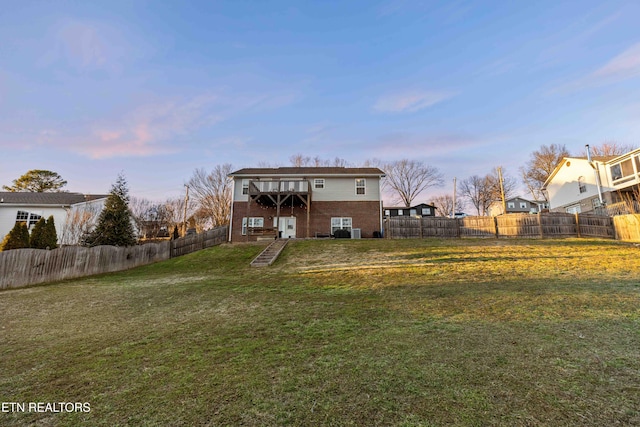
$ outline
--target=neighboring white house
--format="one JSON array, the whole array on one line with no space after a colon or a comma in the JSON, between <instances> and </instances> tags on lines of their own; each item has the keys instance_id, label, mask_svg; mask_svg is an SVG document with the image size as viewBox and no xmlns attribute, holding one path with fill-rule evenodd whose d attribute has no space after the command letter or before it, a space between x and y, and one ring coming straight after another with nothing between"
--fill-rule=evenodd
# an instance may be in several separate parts
<instances>
[{"instance_id":1,"label":"neighboring white house","mask_svg":"<svg viewBox=\"0 0 640 427\"><path fill-rule=\"evenodd\" d=\"M352 236L371 237L380 235L382 228L382 208L380 182L385 173L376 168L314 167L282 167L280 168L249 168L238 170L229 175L234 180L230 235L231 241L255 240L261 236L271 235L285 238L331 236L339 229L348 231Z\"/></svg>"},{"instance_id":2,"label":"neighboring white house","mask_svg":"<svg viewBox=\"0 0 640 427\"><path fill-rule=\"evenodd\" d=\"M591 212L601 207L601 198L605 206L624 201L627 197L633 198L640 182L640 148L616 157L592 159L591 165L587 158L575 157L565 157L552 173L544 184L543 189L548 195L550 212L561 212L578 213Z\"/></svg>"},{"instance_id":3,"label":"neighboring white house","mask_svg":"<svg viewBox=\"0 0 640 427\"><path fill-rule=\"evenodd\" d=\"M75 215L87 219L85 213L90 211L100 213L108 195L86 195L78 193L60 192L45 193L31 192L0 192L0 242L18 222L25 222L31 229L41 217L47 219L53 215L56 229L60 243L64 243L62 234L69 226L67 220Z\"/></svg>"}]
</instances>

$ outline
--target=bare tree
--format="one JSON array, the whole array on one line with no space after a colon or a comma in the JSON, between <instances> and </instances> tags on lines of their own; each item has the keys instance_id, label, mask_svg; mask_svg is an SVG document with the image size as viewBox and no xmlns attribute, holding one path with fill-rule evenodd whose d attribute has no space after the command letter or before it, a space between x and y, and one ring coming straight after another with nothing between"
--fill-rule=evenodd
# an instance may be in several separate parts
<instances>
[{"instance_id":1,"label":"bare tree","mask_svg":"<svg viewBox=\"0 0 640 427\"><path fill-rule=\"evenodd\" d=\"M489 184L489 190L491 193L491 197L493 201L501 200L503 191L505 199L514 198L518 185L517 179L509 175L505 168L500 167L496 167L492 169L491 173L486 176ZM502 183L500 183L500 174L502 177ZM498 169L502 170L501 174L499 173Z\"/></svg>"},{"instance_id":2,"label":"bare tree","mask_svg":"<svg viewBox=\"0 0 640 427\"><path fill-rule=\"evenodd\" d=\"M129 202L129 208L131 216L135 223L137 230L139 236L143 237L147 237L145 231L145 224L148 219L148 214L152 206L152 202L150 200L133 196Z\"/></svg>"},{"instance_id":3,"label":"bare tree","mask_svg":"<svg viewBox=\"0 0 640 427\"><path fill-rule=\"evenodd\" d=\"M617 142L613 141L608 141L598 145L590 146L590 151L592 156L597 157L614 157L622 155L637 148L632 145L626 144L621 144ZM586 149L581 152L582 157L587 157Z\"/></svg>"},{"instance_id":4,"label":"bare tree","mask_svg":"<svg viewBox=\"0 0 640 427\"><path fill-rule=\"evenodd\" d=\"M384 164L382 168L387 176L383 181L383 189L387 189L394 193L395 201L403 204L407 207L411 206L412 202L424 191L431 187L443 185L443 175L437 168L423 163L419 161L405 159Z\"/></svg>"},{"instance_id":5,"label":"bare tree","mask_svg":"<svg viewBox=\"0 0 640 427\"><path fill-rule=\"evenodd\" d=\"M201 217L211 221L201 226L204 228L215 227L228 224L230 220L231 205L232 199L232 180L228 177L232 170L232 164L217 165L209 174L203 169L196 169L187 184L191 192L192 196L198 205L198 210Z\"/></svg>"},{"instance_id":6,"label":"bare tree","mask_svg":"<svg viewBox=\"0 0 640 427\"><path fill-rule=\"evenodd\" d=\"M517 185L517 180L503 171L502 178L502 190L499 177L498 168L496 167L488 174L483 177L475 175L462 181L460 188L460 195L470 201L479 216L487 215L487 211L492 203L501 200L503 190L505 199L513 198Z\"/></svg>"},{"instance_id":7,"label":"bare tree","mask_svg":"<svg viewBox=\"0 0 640 427\"><path fill-rule=\"evenodd\" d=\"M87 234L92 230L96 223L101 211L102 205L91 203L82 203L84 204L74 206L68 210L66 218L59 235L60 245L79 245L83 236Z\"/></svg>"},{"instance_id":8,"label":"bare tree","mask_svg":"<svg viewBox=\"0 0 640 427\"><path fill-rule=\"evenodd\" d=\"M185 199L181 197L168 198L163 204L163 208L168 231L170 232L177 226L180 231L184 220L185 204ZM196 204L193 200L189 200L187 207L187 214L186 219L192 218L196 210Z\"/></svg>"},{"instance_id":9,"label":"bare tree","mask_svg":"<svg viewBox=\"0 0 640 427\"><path fill-rule=\"evenodd\" d=\"M465 206L465 200L457 200L456 202L455 211L454 208L454 203L453 196L449 194L442 194L437 196L432 199L432 205L436 207L436 215L444 217L453 217L455 213L464 210Z\"/></svg>"},{"instance_id":10,"label":"bare tree","mask_svg":"<svg viewBox=\"0 0 640 427\"><path fill-rule=\"evenodd\" d=\"M311 161L311 159L309 156L305 156L301 154L295 154L291 156L290 156L289 160L291 164L291 166L296 167L301 167L308 166Z\"/></svg>"},{"instance_id":11,"label":"bare tree","mask_svg":"<svg viewBox=\"0 0 640 427\"><path fill-rule=\"evenodd\" d=\"M167 207L165 203L161 203L153 202L147 199L143 198L132 197L129 203L129 208L139 234L141 237L148 238L167 237L174 224L171 224L167 221L169 216Z\"/></svg>"},{"instance_id":12,"label":"bare tree","mask_svg":"<svg viewBox=\"0 0 640 427\"><path fill-rule=\"evenodd\" d=\"M543 144L538 150L531 153L529 161L520 170L523 182L535 200L547 200L547 195L541 190L544 184L555 168L560 163L564 157L570 156L569 152L564 145L552 144L548 146Z\"/></svg>"},{"instance_id":13,"label":"bare tree","mask_svg":"<svg viewBox=\"0 0 640 427\"><path fill-rule=\"evenodd\" d=\"M293 154L289 159L291 166L296 167L304 167L308 166L313 167L347 167L349 162L336 156L333 160L327 159L323 159L318 156L311 158L310 156L306 156L302 154Z\"/></svg>"},{"instance_id":14,"label":"bare tree","mask_svg":"<svg viewBox=\"0 0 640 427\"><path fill-rule=\"evenodd\" d=\"M461 196L467 198L475 209L478 216L485 215L491 201L490 191L488 189L490 184L486 178L475 175L464 180L460 183L459 190Z\"/></svg>"}]
</instances>

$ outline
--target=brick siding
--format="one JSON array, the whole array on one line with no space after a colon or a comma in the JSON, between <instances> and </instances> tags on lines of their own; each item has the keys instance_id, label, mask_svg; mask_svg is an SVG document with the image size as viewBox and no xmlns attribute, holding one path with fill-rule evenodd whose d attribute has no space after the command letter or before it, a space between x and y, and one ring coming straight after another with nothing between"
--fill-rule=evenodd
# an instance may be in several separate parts
<instances>
[{"instance_id":1,"label":"brick siding","mask_svg":"<svg viewBox=\"0 0 640 427\"><path fill-rule=\"evenodd\" d=\"M331 231L331 217L352 217L352 228L361 228L361 238L372 238L375 231L380 231L380 203L376 201L312 201L310 211L310 225L307 233L307 212L305 206L286 206L281 208L280 217L296 216L296 238L314 237L318 234L328 235ZM276 215L276 208L263 206L252 202L248 209L248 202L233 202L233 208L232 231L231 240L237 242L257 239L257 237L242 236L242 218L247 217L264 217L264 227L273 227L273 219Z\"/></svg>"}]
</instances>

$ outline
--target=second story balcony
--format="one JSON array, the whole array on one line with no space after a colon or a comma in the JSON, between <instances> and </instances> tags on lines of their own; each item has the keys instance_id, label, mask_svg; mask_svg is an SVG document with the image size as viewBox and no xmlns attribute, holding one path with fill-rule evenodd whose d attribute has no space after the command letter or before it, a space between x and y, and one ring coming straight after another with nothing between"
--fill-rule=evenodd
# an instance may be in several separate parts
<instances>
[{"instance_id":1,"label":"second story balcony","mask_svg":"<svg viewBox=\"0 0 640 427\"><path fill-rule=\"evenodd\" d=\"M248 193L253 196L265 194L305 194L309 193L309 181L305 180L251 180L248 184Z\"/></svg>"}]
</instances>

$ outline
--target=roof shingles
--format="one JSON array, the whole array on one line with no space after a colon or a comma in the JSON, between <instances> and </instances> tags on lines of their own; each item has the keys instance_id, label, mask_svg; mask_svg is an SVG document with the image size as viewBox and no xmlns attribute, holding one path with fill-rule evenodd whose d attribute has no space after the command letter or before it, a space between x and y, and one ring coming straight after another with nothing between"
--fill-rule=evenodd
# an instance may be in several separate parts
<instances>
[{"instance_id":1,"label":"roof shingles","mask_svg":"<svg viewBox=\"0 0 640 427\"><path fill-rule=\"evenodd\" d=\"M0 203L4 204L37 205L70 205L108 197L108 195L85 195L80 193L60 192L0 192Z\"/></svg>"}]
</instances>

